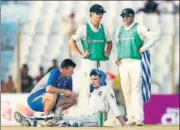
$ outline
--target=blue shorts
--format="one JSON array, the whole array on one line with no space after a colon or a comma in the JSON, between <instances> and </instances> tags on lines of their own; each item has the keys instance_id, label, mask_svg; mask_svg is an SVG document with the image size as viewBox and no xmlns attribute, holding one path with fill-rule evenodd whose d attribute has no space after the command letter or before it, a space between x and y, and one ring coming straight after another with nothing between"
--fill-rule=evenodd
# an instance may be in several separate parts
<instances>
[{"instance_id":1,"label":"blue shorts","mask_svg":"<svg viewBox=\"0 0 180 130\"><path fill-rule=\"evenodd\" d=\"M34 111L40 112L44 112L44 110L43 97L46 92L45 89L42 89L38 91L29 96L27 102L30 108ZM56 108L55 108L57 104L59 99L60 99L60 94L56 94L56 98L57 96L56 101L56 102L52 110L53 111L55 111Z\"/></svg>"}]
</instances>

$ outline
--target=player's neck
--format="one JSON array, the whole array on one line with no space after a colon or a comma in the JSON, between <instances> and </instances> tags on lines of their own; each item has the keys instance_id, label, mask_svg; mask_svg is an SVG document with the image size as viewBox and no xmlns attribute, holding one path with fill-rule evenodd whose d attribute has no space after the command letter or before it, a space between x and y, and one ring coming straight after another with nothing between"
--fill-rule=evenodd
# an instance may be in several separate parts
<instances>
[{"instance_id":1,"label":"player's neck","mask_svg":"<svg viewBox=\"0 0 180 130\"><path fill-rule=\"evenodd\" d=\"M100 22L93 20L91 20L91 24L96 28L98 29L100 24Z\"/></svg>"},{"instance_id":2,"label":"player's neck","mask_svg":"<svg viewBox=\"0 0 180 130\"><path fill-rule=\"evenodd\" d=\"M93 85L94 89L97 89L101 87L99 86L94 86Z\"/></svg>"},{"instance_id":3,"label":"player's neck","mask_svg":"<svg viewBox=\"0 0 180 130\"><path fill-rule=\"evenodd\" d=\"M66 77L66 76L63 70L61 69L60 68L61 77Z\"/></svg>"},{"instance_id":4,"label":"player's neck","mask_svg":"<svg viewBox=\"0 0 180 130\"><path fill-rule=\"evenodd\" d=\"M135 22L132 22L128 24L124 24L126 28L127 26L127 28L131 26L133 26L131 25Z\"/></svg>"}]
</instances>

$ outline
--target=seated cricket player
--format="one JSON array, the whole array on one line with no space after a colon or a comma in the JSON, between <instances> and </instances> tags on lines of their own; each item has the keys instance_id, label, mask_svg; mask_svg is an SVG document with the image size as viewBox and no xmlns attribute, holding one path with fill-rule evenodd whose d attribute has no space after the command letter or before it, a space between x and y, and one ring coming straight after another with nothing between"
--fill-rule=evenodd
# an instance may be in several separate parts
<instances>
[{"instance_id":1,"label":"seated cricket player","mask_svg":"<svg viewBox=\"0 0 180 130\"><path fill-rule=\"evenodd\" d=\"M85 114L77 116L65 115L61 115L61 118L60 116L59 120L68 121L77 121L81 122L81 126L97 126L98 117L98 113L101 111L105 112L106 114L111 109L115 117L118 119L122 126L124 126L126 125L122 115L119 110L117 105L114 92L112 88L113 87L108 87L106 84L106 74L102 71L98 69L94 69L90 72L91 84L89 88L89 98L87 111ZM52 121L48 122L43 126L53 127L52 126L57 126L57 122L54 122L54 124Z\"/></svg>"},{"instance_id":2,"label":"seated cricket player","mask_svg":"<svg viewBox=\"0 0 180 130\"><path fill-rule=\"evenodd\" d=\"M56 120L57 118L56 116L61 114L63 110L69 109L72 105L76 104L76 95L72 90L72 76L74 69L76 65L73 61L69 59L66 59L62 61L61 66L60 68L56 68L52 70L48 73L39 81L31 92L29 96L28 95L27 103L32 110L36 112L44 112L44 117L48 116L49 112L54 112L54 116L53 120ZM21 124L23 126L30 126L32 125L28 119L19 112L15 112L14 115L15 120Z\"/></svg>"}]
</instances>

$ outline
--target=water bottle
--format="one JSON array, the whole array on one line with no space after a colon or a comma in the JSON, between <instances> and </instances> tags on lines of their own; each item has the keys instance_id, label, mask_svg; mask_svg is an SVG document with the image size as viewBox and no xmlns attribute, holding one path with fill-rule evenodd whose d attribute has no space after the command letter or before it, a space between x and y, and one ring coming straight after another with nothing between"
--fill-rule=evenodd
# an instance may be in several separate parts
<instances>
[{"instance_id":1,"label":"water bottle","mask_svg":"<svg viewBox=\"0 0 180 130\"><path fill-rule=\"evenodd\" d=\"M98 127L103 127L104 123L104 112L100 111L98 114Z\"/></svg>"},{"instance_id":2,"label":"water bottle","mask_svg":"<svg viewBox=\"0 0 180 130\"><path fill-rule=\"evenodd\" d=\"M79 127L79 123L78 122L74 122L73 125L73 127Z\"/></svg>"}]
</instances>

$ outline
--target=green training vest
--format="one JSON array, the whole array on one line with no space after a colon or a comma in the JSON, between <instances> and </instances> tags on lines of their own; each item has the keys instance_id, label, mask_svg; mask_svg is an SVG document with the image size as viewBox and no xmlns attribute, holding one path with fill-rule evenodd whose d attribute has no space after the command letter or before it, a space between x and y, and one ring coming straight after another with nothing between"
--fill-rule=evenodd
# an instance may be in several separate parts
<instances>
[{"instance_id":1,"label":"green training vest","mask_svg":"<svg viewBox=\"0 0 180 130\"><path fill-rule=\"evenodd\" d=\"M104 56L104 55L106 43L107 42L106 39L104 29L102 24L101 23L101 27L98 32L94 32L91 28L89 24L87 22L86 26L87 30L87 35L85 39L86 40L81 40L83 46L83 50L85 51L89 50L90 54L88 58L90 60L98 61L102 60L106 60L110 59Z\"/></svg>"},{"instance_id":2,"label":"green training vest","mask_svg":"<svg viewBox=\"0 0 180 130\"><path fill-rule=\"evenodd\" d=\"M139 24L135 23L131 29L126 31L124 26L121 27L118 35L119 42L118 45L118 59L124 59L128 58L137 59L141 59L141 54L139 53L139 49L143 44L143 42L140 37L137 31L137 25Z\"/></svg>"}]
</instances>

